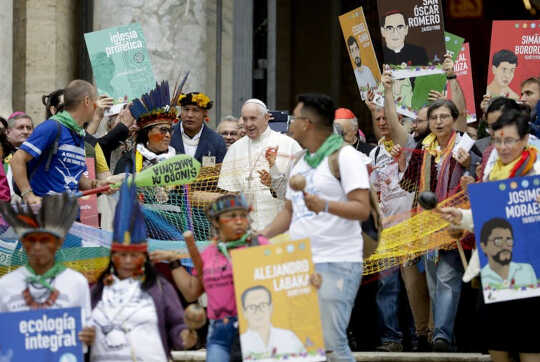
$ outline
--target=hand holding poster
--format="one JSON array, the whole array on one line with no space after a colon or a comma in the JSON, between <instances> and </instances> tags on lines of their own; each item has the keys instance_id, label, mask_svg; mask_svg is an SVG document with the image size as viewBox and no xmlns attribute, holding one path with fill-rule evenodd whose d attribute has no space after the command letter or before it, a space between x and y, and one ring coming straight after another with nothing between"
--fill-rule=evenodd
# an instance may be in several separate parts
<instances>
[{"instance_id":1,"label":"hand holding poster","mask_svg":"<svg viewBox=\"0 0 540 362\"><path fill-rule=\"evenodd\" d=\"M540 21L534 21L518 20L510 21L493 21L490 50L490 61L489 65L487 93L492 97L503 96L515 99L520 99L521 83L531 77L538 77L540 74Z\"/></svg>"},{"instance_id":2,"label":"hand holding poster","mask_svg":"<svg viewBox=\"0 0 540 362\"><path fill-rule=\"evenodd\" d=\"M355 77L362 99L366 100L366 94L369 89L375 88L380 81L381 75L366 21L362 7L360 7L338 17L349 54Z\"/></svg>"},{"instance_id":3,"label":"hand holding poster","mask_svg":"<svg viewBox=\"0 0 540 362\"><path fill-rule=\"evenodd\" d=\"M477 121L474 92L471 63L469 43L464 43L454 65L454 70L466 101L467 119L467 123L473 123ZM449 87L448 92L448 98L452 99L451 89Z\"/></svg>"},{"instance_id":4,"label":"hand holding poster","mask_svg":"<svg viewBox=\"0 0 540 362\"><path fill-rule=\"evenodd\" d=\"M106 94L118 101L122 101L125 95L130 99L139 97L154 87L155 79L141 26L137 23L111 28L90 33L84 35L99 95Z\"/></svg>"},{"instance_id":5,"label":"hand holding poster","mask_svg":"<svg viewBox=\"0 0 540 362\"><path fill-rule=\"evenodd\" d=\"M384 63L392 66L394 78L399 79L431 74L438 74L443 73L441 66L445 52L443 17L443 10L441 0L378 0L378 8L383 46Z\"/></svg>"},{"instance_id":6,"label":"hand holding poster","mask_svg":"<svg viewBox=\"0 0 540 362\"><path fill-rule=\"evenodd\" d=\"M20 312L0 313L0 323L2 327L0 331L0 358L4 361L52 361L83 362L83 345L78 338L78 334L81 330L81 308L67 308L65 309L42 309Z\"/></svg>"},{"instance_id":7,"label":"hand holding poster","mask_svg":"<svg viewBox=\"0 0 540 362\"><path fill-rule=\"evenodd\" d=\"M309 240L305 239L285 243L232 250L232 257L236 302L238 307L239 329L243 359L253 361L273 361L285 359L289 361L325 361L325 356L318 302L317 292L310 283L310 276L314 271Z\"/></svg>"},{"instance_id":8,"label":"hand holding poster","mask_svg":"<svg viewBox=\"0 0 540 362\"><path fill-rule=\"evenodd\" d=\"M540 296L540 284L538 280L540 273L540 219L540 203L536 200L540 194L540 176L533 176L469 185L468 190L473 216L477 248L480 260L482 286L485 303L489 303ZM486 203L487 198L490 202Z\"/></svg>"}]
</instances>

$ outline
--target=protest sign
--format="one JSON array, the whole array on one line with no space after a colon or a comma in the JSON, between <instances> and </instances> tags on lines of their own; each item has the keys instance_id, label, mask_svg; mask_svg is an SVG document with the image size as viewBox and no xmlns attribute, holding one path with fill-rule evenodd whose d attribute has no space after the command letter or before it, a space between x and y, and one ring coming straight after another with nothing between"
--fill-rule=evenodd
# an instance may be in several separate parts
<instances>
[{"instance_id":1,"label":"protest sign","mask_svg":"<svg viewBox=\"0 0 540 362\"><path fill-rule=\"evenodd\" d=\"M375 88L380 81L381 75L376 56L362 7L360 7L338 17L339 19L345 42L348 51L356 81L362 98L365 101L368 89Z\"/></svg>"},{"instance_id":2,"label":"protest sign","mask_svg":"<svg viewBox=\"0 0 540 362\"><path fill-rule=\"evenodd\" d=\"M540 193L540 176L531 176L469 185L468 190L473 215L475 235L480 262L482 286L485 303L490 303L536 296L540 296L540 284L538 278L540 274L540 221L540 204L536 201Z\"/></svg>"},{"instance_id":3,"label":"protest sign","mask_svg":"<svg viewBox=\"0 0 540 362\"><path fill-rule=\"evenodd\" d=\"M435 90L441 92L443 91L446 83L446 74L436 74L434 75L423 76L415 78L412 102L412 108L417 111L428 103L429 90ZM464 40L464 38L458 36L447 32L445 32L445 40L446 52L450 54L453 60L456 61Z\"/></svg>"},{"instance_id":4,"label":"protest sign","mask_svg":"<svg viewBox=\"0 0 540 362\"><path fill-rule=\"evenodd\" d=\"M151 186L160 186L164 185L171 186L188 184L194 181L197 177L201 166L199 162L191 156L183 154L180 154L172 157L138 173L135 178L135 182L138 187Z\"/></svg>"},{"instance_id":5,"label":"protest sign","mask_svg":"<svg viewBox=\"0 0 540 362\"><path fill-rule=\"evenodd\" d=\"M314 271L310 243L308 238L284 243L232 250L234 284L239 321L239 330L243 359L253 361L274 361L278 360L299 361L325 361L325 356L318 302L317 291L310 283L310 276ZM269 335L268 342L258 334L260 330L267 331Z\"/></svg>"},{"instance_id":6,"label":"protest sign","mask_svg":"<svg viewBox=\"0 0 540 362\"><path fill-rule=\"evenodd\" d=\"M81 319L81 307L77 308L55 309L41 309L28 311L7 313L0 313L0 323L2 327L0 331L0 361L6 361L74 362L83 362L83 345L77 337L82 328Z\"/></svg>"},{"instance_id":7,"label":"protest sign","mask_svg":"<svg viewBox=\"0 0 540 362\"><path fill-rule=\"evenodd\" d=\"M85 40L99 95L107 94L118 102L122 101L125 95L130 99L137 98L151 89L155 86L155 80L142 29L139 23L135 23L127 25L111 28L84 34Z\"/></svg>"},{"instance_id":8,"label":"protest sign","mask_svg":"<svg viewBox=\"0 0 540 362\"><path fill-rule=\"evenodd\" d=\"M378 9L382 41L384 63L392 67L393 78L398 79L443 73L441 66L445 51L443 16L444 11L440 0L378 0Z\"/></svg>"},{"instance_id":9,"label":"protest sign","mask_svg":"<svg viewBox=\"0 0 540 362\"><path fill-rule=\"evenodd\" d=\"M487 92L491 97L503 96L515 99L520 99L521 83L531 77L538 77L540 73L540 21L536 20L527 21L525 20L509 20L507 21L493 21L490 50Z\"/></svg>"},{"instance_id":10,"label":"protest sign","mask_svg":"<svg viewBox=\"0 0 540 362\"><path fill-rule=\"evenodd\" d=\"M82 223L91 226L98 228L99 226L98 206L97 201L97 194L93 194L82 197L78 200L80 208L80 219ZM95 158L86 158L87 171L84 175L91 179L96 179L95 164Z\"/></svg>"},{"instance_id":11,"label":"protest sign","mask_svg":"<svg viewBox=\"0 0 540 362\"><path fill-rule=\"evenodd\" d=\"M477 121L473 82L472 73L470 53L469 43L464 43L459 53L454 65L454 71L457 77L457 80L461 87L466 103L467 119L467 123L473 123ZM451 89L448 87L448 98L452 99Z\"/></svg>"}]
</instances>

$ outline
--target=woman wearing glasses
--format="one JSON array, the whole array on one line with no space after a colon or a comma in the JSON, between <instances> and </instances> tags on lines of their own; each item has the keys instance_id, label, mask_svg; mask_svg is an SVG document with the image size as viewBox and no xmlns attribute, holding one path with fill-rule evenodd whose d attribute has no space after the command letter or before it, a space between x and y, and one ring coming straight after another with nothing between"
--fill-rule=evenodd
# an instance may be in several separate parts
<instances>
[{"instance_id":1,"label":"woman wearing glasses","mask_svg":"<svg viewBox=\"0 0 540 362\"><path fill-rule=\"evenodd\" d=\"M482 334L493 361L511 361L510 352L519 352L521 361L540 361L540 347L537 336L532 328L540 324L540 297L529 298L481 305L480 310L482 325L486 328ZM493 131L492 143L497 151L491 154L495 159L487 164L484 174L483 181L493 181L516 177L535 175L540 174L540 160L538 160L538 150L528 144L529 119L527 115L515 110L506 110L491 127ZM443 208L438 211L444 219L461 228L473 230L472 210L452 208ZM500 240L494 241L496 235L480 245L487 248L502 247ZM519 242L537 242L537 240L522 240ZM476 253L476 265L480 264ZM500 226L498 232L504 231ZM507 235L507 240L511 237Z\"/></svg>"}]
</instances>

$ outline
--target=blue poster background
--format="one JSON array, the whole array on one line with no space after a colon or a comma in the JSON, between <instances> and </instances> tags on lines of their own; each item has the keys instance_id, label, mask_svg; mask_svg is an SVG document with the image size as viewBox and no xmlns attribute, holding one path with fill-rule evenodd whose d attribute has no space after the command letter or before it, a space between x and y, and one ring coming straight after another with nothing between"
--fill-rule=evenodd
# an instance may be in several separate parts
<instances>
[{"instance_id":1,"label":"blue poster background","mask_svg":"<svg viewBox=\"0 0 540 362\"><path fill-rule=\"evenodd\" d=\"M510 277L502 283L488 283L485 274L481 276L485 302L489 303L507 300L525 298L540 295L540 284L538 279L540 275L540 204L535 200L540 194L540 176L529 176L498 181L474 184L468 185L468 190L473 216L476 245L480 260L481 269L488 265L488 259L481 246L481 233L483 225L492 218L501 218L508 221L512 227L513 232L512 263L521 263L521 277L525 275L529 278L519 278L517 273L513 273L514 277ZM518 280L534 280L531 266L536 276L536 283L529 282L525 285Z\"/></svg>"},{"instance_id":2,"label":"blue poster background","mask_svg":"<svg viewBox=\"0 0 540 362\"><path fill-rule=\"evenodd\" d=\"M4 362L11 361L16 362L20 361L49 362L83 362L83 345L77 337L82 328L81 317L81 307L76 308L54 309L42 309L22 312L0 313L0 361ZM57 342L62 339L62 346ZM65 342L70 346L64 347ZM75 328L70 329L71 325Z\"/></svg>"}]
</instances>

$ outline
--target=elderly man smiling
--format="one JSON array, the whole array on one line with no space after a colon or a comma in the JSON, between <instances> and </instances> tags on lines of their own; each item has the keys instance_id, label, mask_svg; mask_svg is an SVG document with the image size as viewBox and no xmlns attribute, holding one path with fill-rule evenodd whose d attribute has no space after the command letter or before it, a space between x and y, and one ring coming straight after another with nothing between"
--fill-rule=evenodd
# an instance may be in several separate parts
<instances>
[{"instance_id":1,"label":"elderly man smiling","mask_svg":"<svg viewBox=\"0 0 540 362\"><path fill-rule=\"evenodd\" d=\"M231 145L223 161L218 187L229 192L241 192L245 194L249 203L253 208L251 214L254 230L261 230L272 221L283 205L283 201L273 197L269 187L261 183L258 171L262 170L273 173L284 173L292 161L293 155L301 150L299 144L292 138L274 131L268 126L269 114L266 105L258 99L249 99L243 105L241 111L241 117L245 125L246 135ZM273 166L274 170L270 170L270 166L265 156L267 150L273 150L278 152L278 156Z\"/></svg>"}]
</instances>

